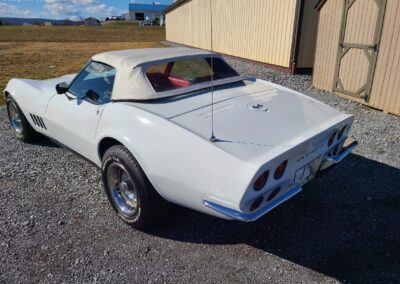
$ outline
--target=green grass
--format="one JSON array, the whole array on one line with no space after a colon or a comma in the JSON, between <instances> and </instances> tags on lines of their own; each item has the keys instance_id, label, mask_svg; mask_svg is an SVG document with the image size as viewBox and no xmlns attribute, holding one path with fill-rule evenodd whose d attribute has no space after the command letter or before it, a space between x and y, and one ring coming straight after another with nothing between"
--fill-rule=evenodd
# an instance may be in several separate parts
<instances>
[{"instance_id":1,"label":"green grass","mask_svg":"<svg viewBox=\"0 0 400 284\"><path fill-rule=\"evenodd\" d=\"M0 91L4 89L8 81L12 78L46 79L79 71L83 64L95 54L103 51L134 48L161 47L160 41L165 40L165 29L161 27L139 27L134 23L110 23L100 27L73 27L55 26L47 27L31 26L27 27L15 26L0 26ZM4 104L3 96L0 94L0 105Z\"/></svg>"}]
</instances>

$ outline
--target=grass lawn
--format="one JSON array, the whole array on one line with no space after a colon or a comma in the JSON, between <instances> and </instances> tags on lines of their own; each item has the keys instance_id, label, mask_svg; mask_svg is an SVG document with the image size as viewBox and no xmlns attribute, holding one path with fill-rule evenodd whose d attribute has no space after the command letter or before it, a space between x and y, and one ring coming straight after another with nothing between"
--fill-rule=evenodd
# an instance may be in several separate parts
<instances>
[{"instance_id":1,"label":"grass lawn","mask_svg":"<svg viewBox=\"0 0 400 284\"><path fill-rule=\"evenodd\" d=\"M5 87L7 82L12 78L46 79L63 75L77 72L92 55L104 51L133 48L161 47L160 41L165 40L165 29L162 27L139 27L136 25L125 23L111 24L99 27L43 27L31 26L27 27L15 26L0 26L0 90L2 91ZM0 94L0 105L4 104L3 96Z\"/></svg>"}]
</instances>

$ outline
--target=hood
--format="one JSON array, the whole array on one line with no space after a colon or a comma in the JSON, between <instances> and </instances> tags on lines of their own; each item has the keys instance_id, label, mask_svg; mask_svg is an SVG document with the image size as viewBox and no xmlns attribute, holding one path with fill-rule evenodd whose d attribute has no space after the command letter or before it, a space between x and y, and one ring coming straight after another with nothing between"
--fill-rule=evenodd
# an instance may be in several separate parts
<instances>
[{"instance_id":1,"label":"hood","mask_svg":"<svg viewBox=\"0 0 400 284\"><path fill-rule=\"evenodd\" d=\"M55 78L45 80L41 80L23 79L17 79L26 83L37 90L40 93L54 93L55 91L55 86L59 83L64 82L69 83L73 80L76 75L77 74L70 74Z\"/></svg>"},{"instance_id":2,"label":"hood","mask_svg":"<svg viewBox=\"0 0 400 284\"><path fill-rule=\"evenodd\" d=\"M211 136L212 114L214 122L214 133L217 140L216 146L243 159L250 159L255 156L259 156L263 152L276 148L290 148L304 140L325 130L349 116L345 115L334 109L318 101L278 85L258 81L252 84L221 90L217 90L214 94L214 103L212 113L211 99L210 93L183 99L170 104L153 105L152 111L168 119L201 137L208 140Z\"/></svg>"}]
</instances>

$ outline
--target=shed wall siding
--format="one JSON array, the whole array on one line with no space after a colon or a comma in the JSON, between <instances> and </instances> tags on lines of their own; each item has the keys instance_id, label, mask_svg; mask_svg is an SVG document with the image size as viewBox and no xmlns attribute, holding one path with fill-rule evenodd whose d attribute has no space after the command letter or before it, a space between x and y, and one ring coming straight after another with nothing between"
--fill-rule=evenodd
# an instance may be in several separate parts
<instances>
[{"instance_id":1,"label":"shed wall siding","mask_svg":"<svg viewBox=\"0 0 400 284\"><path fill-rule=\"evenodd\" d=\"M282 0L276 1L254 0L219 0L213 2L213 47L215 51L239 57L285 67L290 67L290 60L293 37L293 32L297 0ZM209 0L192 0L167 13L166 18L166 38L170 41L201 48L210 49L210 25Z\"/></svg>"},{"instance_id":2,"label":"shed wall siding","mask_svg":"<svg viewBox=\"0 0 400 284\"><path fill-rule=\"evenodd\" d=\"M396 15L400 15L400 1L396 0L387 0L378 56L371 89L370 98L368 105L400 116L400 71L398 67L400 63L400 18ZM328 0L320 11L317 38L313 78L313 85L318 88L329 91L331 91L334 83L334 77L337 53L344 1L334 0ZM372 33L373 29L370 25L375 22L377 16L376 11L373 7L375 1L370 1L356 0L355 5L352 9L356 8L360 11L359 15L349 16L346 29L345 40L354 43L370 43L373 37ZM348 89L354 90L365 81L366 71L368 66L361 51L353 50L353 54L346 55L351 62L348 65L345 58L342 64L340 75ZM358 102L365 103L363 100L345 95L339 94L340 95ZM354 65L358 65L357 72L352 72ZM353 14L357 11L353 9Z\"/></svg>"},{"instance_id":3,"label":"shed wall siding","mask_svg":"<svg viewBox=\"0 0 400 284\"><path fill-rule=\"evenodd\" d=\"M398 15L400 15L400 1L396 0L388 0L387 3L378 57L371 93L371 98L369 104L374 107L399 115L400 115L400 72L399 68L400 60L400 19Z\"/></svg>"},{"instance_id":4,"label":"shed wall siding","mask_svg":"<svg viewBox=\"0 0 400 284\"><path fill-rule=\"evenodd\" d=\"M317 36L315 57L313 73L313 85L318 88L329 91L332 91L334 78L340 32L342 18L344 5L344 0L328 0L326 4L322 8L319 13L319 22L317 30Z\"/></svg>"}]
</instances>

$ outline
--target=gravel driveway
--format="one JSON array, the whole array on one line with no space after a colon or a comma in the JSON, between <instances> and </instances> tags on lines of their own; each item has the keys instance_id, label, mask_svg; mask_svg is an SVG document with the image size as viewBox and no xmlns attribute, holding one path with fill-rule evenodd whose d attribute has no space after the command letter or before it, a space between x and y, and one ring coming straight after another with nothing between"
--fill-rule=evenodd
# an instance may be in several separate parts
<instances>
[{"instance_id":1,"label":"gravel driveway","mask_svg":"<svg viewBox=\"0 0 400 284\"><path fill-rule=\"evenodd\" d=\"M120 221L109 206L102 188L100 171L67 151L46 140L34 145L22 144L14 138L6 120L5 108L0 108L0 283L31 282L201 282L214 283L223 282L304 283L335 282L370 283L374 282L395 283L400 281L400 118L379 112L338 97L310 88L310 76L289 76L260 66L229 59L236 68L244 74L266 79L303 92L341 110L354 114L356 118L352 133L361 143L357 151L326 175L309 183L302 193L254 223L228 222L175 206L167 219L146 233L136 231Z\"/></svg>"}]
</instances>

